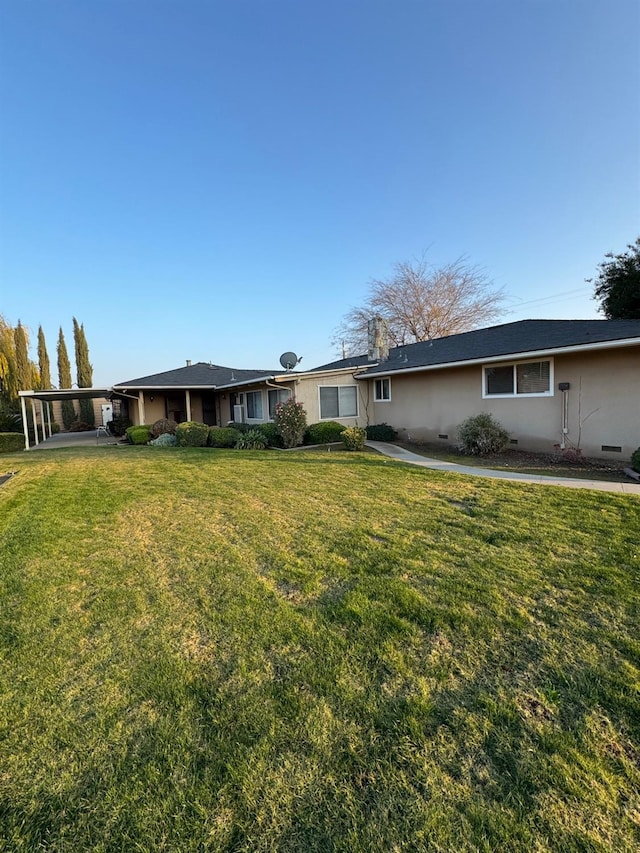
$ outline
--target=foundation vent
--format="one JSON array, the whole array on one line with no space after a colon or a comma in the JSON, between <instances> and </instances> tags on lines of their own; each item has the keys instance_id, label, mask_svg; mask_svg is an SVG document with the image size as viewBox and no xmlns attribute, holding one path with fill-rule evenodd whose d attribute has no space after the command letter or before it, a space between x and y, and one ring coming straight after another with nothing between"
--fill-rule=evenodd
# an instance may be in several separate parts
<instances>
[{"instance_id":1,"label":"foundation vent","mask_svg":"<svg viewBox=\"0 0 640 853\"><path fill-rule=\"evenodd\" d=\"M448 434L439 434L438 437L440 439L447 439L449 438Z\"/></svg>"},{"instance_id":2,"label":"foundation vent","mask_svg":"<svg viewBox=\"0 0 640 853\"><path fill-rule=\"evenodd\" d=\"M612 452L621 453L622 451L622 447L620 446L602 445L600 450L607 452Z\"/></svg>"}]
</instances>

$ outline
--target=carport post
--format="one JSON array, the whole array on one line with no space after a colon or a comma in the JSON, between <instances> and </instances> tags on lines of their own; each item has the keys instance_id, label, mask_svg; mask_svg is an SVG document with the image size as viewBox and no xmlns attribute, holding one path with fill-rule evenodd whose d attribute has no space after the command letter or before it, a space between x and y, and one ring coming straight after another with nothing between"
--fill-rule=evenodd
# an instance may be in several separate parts
<instances>
[{"instance_id":1,"label":"carport post","mask_svg":"<svg viewBox=\"0 0 640 853\"><path fill-rule=\"evenodd\" d=\"M34 430L35 445L38 446L39 444L38 433L38 429L35 406L33 398L29 401L31 402L31 407L33 420Z\"/></svg>"},{"instance_id":2,"label":"carport post","mask_svg":"<svg viewBox=\"0 0 640 853\"><path fill-rule=\"evenodd\" d=\"M25 398L24 396L20 396L22 415L23 428L25 439L25 448L26 450L30 449L28 430L27 414Z\"/></svg>"},{"instance_id":3,"label":"carport post","mask_svg":"<svg viewBox=\"0 0 640 853\"><path fill-rule=\"evenodd\" d=\"M145 418L144 395L144 391L139 391L138 400L138 410L139 422L141 425L145 424Z\"/></svg>"},{"instance_id":4,"label":"carport post","mask_svg":"<svg viewBox=\"0 0 640 853\"><path fill-rule=\"evenodd\" d=\"M49 436L50 437L52 436L51 419L51 404L47 401L46 405L47 421Z\"/></svg>"},{"instance_id":5,"label":"carport post","mask_svg":"<svg viewBox=\"0 0 640 853\"><path fill-rule=\"evenodd\" d=\"M42 400L39 400L39 405L43 442L46 441L47 436L46 433L46 427L44 411L44 406Z\"/></svg>"},{"instance_id":6,"label":"carport post","mask_svg":"<svg viewBox=\"0 0 640 853\"><path fill-rule=\"evenodd\" d=\"M191 400L190 393L189 389L185 389L186 413L187 421L191 421L192 417L191 408Z\"/></svg>"}]
</instances>

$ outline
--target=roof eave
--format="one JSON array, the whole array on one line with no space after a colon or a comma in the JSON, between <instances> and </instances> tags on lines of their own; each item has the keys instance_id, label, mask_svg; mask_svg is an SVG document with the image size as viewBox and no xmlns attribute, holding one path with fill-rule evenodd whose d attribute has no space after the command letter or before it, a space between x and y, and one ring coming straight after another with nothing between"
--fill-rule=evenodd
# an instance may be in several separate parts
<instances>
[{"instance_id":1,"label":"roof eave","mask_svg":"<svg viewBox=\"0 0 640 853\"><path fill-rule=\"evenodd\" d=\"M617 348L627 346L640 346L640 338L629 338L610 341L598 342L560 347L553 347L500 355L488 355L477 358L410 367L406 368L392 369L388 371L389 375L406 374L420 372L507 361L519 361L527 358L560 355L560 354ZM384 370L378 370L374 373L367 373L372 368L367 368L367 371L354 378L365 379L386 374Z\"/></svg>"}]
</instances>

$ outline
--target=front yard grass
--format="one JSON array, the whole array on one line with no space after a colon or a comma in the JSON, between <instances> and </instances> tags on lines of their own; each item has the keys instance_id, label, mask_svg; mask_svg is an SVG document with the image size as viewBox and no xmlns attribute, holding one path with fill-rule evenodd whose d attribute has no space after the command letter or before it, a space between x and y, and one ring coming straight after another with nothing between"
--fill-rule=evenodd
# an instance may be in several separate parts
<instances>
[{"instance_id":1,"label":"front yard grass","mask_svg":"<svg viewBox=\"0 0 640 853\"><path fill-rule=\"evenodd\" d=\"M3 466L18 472L0 488L0 849L4 851L393 851L636 851L640 843L640 661L638 585L640 574L640 501L637 497L491 481L413 468L370 454L290 453L105 447L3 456Z\"/></svg>"}]
</instances>

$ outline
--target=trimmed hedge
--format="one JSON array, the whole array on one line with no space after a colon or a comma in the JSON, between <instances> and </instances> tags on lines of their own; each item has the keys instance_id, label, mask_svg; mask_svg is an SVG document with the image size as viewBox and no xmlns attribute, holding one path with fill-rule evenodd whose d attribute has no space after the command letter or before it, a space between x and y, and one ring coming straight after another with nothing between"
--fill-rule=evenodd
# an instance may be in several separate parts
<instances>
[{"instance_id":1,"label":"trimmed hedge","mask_svg":"<svg viewBox=\"0 0 640 853\"><path fill-rule=\"evenodd\" d=\"M265 422L254 427L254 431L257 430L261 432L266 440L267 446L281 448L284 446L283 441L276 424L272 422Z\"/></svg>"},{"instance_id":2,"label":"trimmed hedge","mask_svg":"<svg viewBox=\"0 0 640 853\"><path fill-rule=\"evenodd\" d=\"M345 430L345 426L335 421L325 421L312 424L307 427L304 436L304 444L322 444L336 442L340 441L342 434Z\"/></svg>"},{"instance_id":3,"label":"trimmed hedge","mask_svg":"<svg viewBox=\"0 0 640 853\"><path fill-rule=\"evenodd\" d=\"M206 447L208 439L210 427L204 423L188 421L177 425L175 434L176 436L177 445L183 447Z\"/></svg>"},{"instance_id":4,"label":"trimmed hedge","mask_svg":"<svg viewBox=\"0 0 640 853\"><path fill-rule=\"evenodd\" d=\"M128 428L127 429L125 434L129 443L136 445L145 445L151 440L151 434L149 426L145 425L135 425Z\"/></svg>"},{"instance_id":5,"label":"trimmed hedge","mask_svg":"<svg viewBox=\"0 0 640 853\"><path fill-rule=\"evenodd\" d=\"M386 442L393 441L397 438L397 431L391 426L384 422L380 424L368 425L366 428L367 439Z\"/></svg>"},{"instance_id":6,"label":"trimmed hedge","mask_svg":"<svg viewBox=\"0 0 640 853\"><path fill-rule=\"evenodd\" d=\"M346 449L350 451L356 451L363 450L365 446L366 436L366 430L356 426L346 428L342 433L341 438Z\"/></svg>"},{"instance_id":7,"label":"trimmed hedge","mask_svg":"<svg viewBox=\"0 0 640 853\"><path fill-rule=\"evenodd\" d=\"M25 439L23 434L12 432L0 433L0 453L6 453L25 450Z\"/></svg>"},{"instance_id":8,"label":"trimmed hedge","mask_svg":"<svg viewBox=\"0 0 640 853\"><path fill-rule=\"evenodd\" d=\"M213 426L209 428L208 445L212 447L225 448L234 448L242 433L238 430L232 427L221 427Z\"/></svg>"},{"instance_id":9,"label":"trimmed hedge","mask_svg":"<svg viewBox=\"0 0 640 853\"><path fill-rule=\"evenodd\" d=\"M640 447L631 455L631 466L633 470L640 473Z\"/></svg>"}]
</instances>

